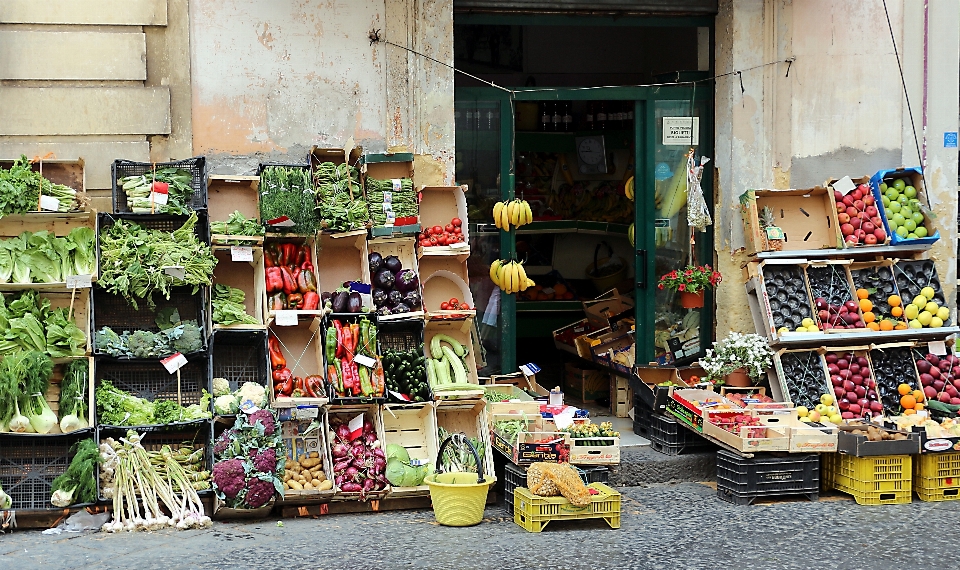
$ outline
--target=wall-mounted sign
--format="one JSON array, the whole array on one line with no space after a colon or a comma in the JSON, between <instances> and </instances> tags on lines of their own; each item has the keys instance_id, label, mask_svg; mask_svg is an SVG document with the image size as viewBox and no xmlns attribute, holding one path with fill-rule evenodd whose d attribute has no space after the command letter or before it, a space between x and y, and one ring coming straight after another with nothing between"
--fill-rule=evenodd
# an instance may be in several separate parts
<instances>
[{"instance_id":1,"label":"wall-mounted sign","mask_svg":"<svg viewBox=\"0 0 960 570\"><path fill-rule=\"evenodd\" d=\"M663 126L662 145L680 145L695 146L699 144L699 117L663 117Z\"/></svg>"}]
</instances>

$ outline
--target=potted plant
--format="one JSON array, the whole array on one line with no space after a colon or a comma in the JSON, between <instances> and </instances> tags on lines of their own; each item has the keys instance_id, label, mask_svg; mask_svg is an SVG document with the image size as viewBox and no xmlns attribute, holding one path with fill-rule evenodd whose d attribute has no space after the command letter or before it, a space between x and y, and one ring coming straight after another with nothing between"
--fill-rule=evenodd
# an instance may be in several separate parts
<instances>
[{"instance_id":1,"label":"potted plant","mask_svg":"<svg viewBox=\"0 0 960 570\"><path fill-rule=\"evenodd\" d=\"M765 339L759 335L731 332L727 337L713 343L713 348L706 351L705 357L700 360L699 364L707 374L706 379L716 384L744 387L754 385L772 364L773 353Z\"/></svg>"},{"instance_id":2,"label":"potted plant","mask_svg":"<svg viewBox=\"0 0 960 570\"><path fill-rule=\"evenodd\" d=\"M714 288L722 281L722 276L709 265L698 266L688 265L685 269L672 271L662 276L659 281L658 288L674 290L680 293L681 305L685 308L701 308L704 304L704 291L708 288Z\"/></svg>"}]
</instances>

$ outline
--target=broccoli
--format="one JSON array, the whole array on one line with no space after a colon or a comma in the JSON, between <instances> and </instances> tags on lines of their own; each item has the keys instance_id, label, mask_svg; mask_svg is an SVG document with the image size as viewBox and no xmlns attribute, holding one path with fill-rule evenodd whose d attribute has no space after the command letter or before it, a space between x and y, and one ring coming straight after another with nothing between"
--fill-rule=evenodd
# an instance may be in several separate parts
<instances>
[{"instance_id":1,"label":"broccoli","mask_svg":"<svg viewBox=\"0 0 960 570\"><path fill-rule=\"evenodd\" d=\"M181 335L173 341L173 348L182 353L187 353L199 351L203 348L203 339L201 330L195 321L184 321L182 324L183 329Z\"/></svg>"},{"instance_id":2,"label":"broccoli","mask_svg":"<svg viewBox=\"0 0 960 570\"><path fill-rule=\"evenodd\" d=\"M137 330L131 334L127 340L127 350L134 358L148 358L156 356L155 350L157 338L155 334L149 331L141 330Z\"/></svg>"},{"instance_id":3,"label":"broccoli","mask_svg":"<svg viewBox=\"0 0 960 570\"><path fill-rule=\"evenodd\" d=\"M263 480L255 477L250 477L246 483L246 488L245 503L251 508L257 508L263 506L272 499L277 492L275 486L272 482Z\"/></svg>"},{"instance_id":4,"label":"broccoli","mask_svg":"<svg viewBox=\"0 0 960 570\"><path fill-rule=\"evenodd\" d=\"M109 327L104 327L95 333L94 342L97 351L114 357L122 355L125 351L121 337Z\"/></svg>"}]
</instances>

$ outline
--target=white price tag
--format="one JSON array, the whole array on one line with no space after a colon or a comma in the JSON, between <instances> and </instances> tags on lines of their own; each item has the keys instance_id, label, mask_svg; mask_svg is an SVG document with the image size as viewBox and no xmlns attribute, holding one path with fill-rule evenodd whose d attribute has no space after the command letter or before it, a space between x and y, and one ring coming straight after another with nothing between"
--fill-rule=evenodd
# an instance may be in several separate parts
<instances>
[{"instance_id":1,"label":"white price tag","mask_svg":"<svg viewBox=\"0 0 960 570\"><path fill-rule=\"evenodd\" d=\"M402 184L401 179L391 179L391 182L393 187L393 191L397 192L401 191L402 187Z\"/></svg>"},{"instance_id":2,"label":"white price tag","mask_svg":"<svg viewBox=\"0 0 960 570\"><path fill-rule=\"evenodd\" d=\"M169 195L166 193L155 192L151 192L151 196L150 197L154 204L161 205L166 205L168 202Z\"/></svg>"},{"instance_id":3,"label":"white price tag","mask_svg":"<svg viewBox=\"0 0 960 570\"><path fill-rule=\"evenodd\" d=\"M845 176L833 184L833 189L842 193L840 194L846 195L855 190L857 186L853 183L851 178L849 176Z\"/></svg>"},{"instance_id":4,"label":"white price tag","mask_svg":"<svg viewBox=\"0 0 960 570\"><path fill-rule=\"evenodd\" d=\"M168 373L172 374L188 363L186 358L183 354L179 352L161 360L161 362L168 372Z\"/></svg>"},{"instance_id":5,"label":"white price tag","mask_svg":"<svg viewBox=\"0 0 960 570\"><path fill-rule=\"evenodd\" d=\"M559 415L554 415L553 420L559 430L565 429L572 425L574 420L572 414L568 414L564 413Z\"/></svg>"},{"instance_id":6,"label":"white price tag","mask_svg":"<svg viewBox=\"0 0 960 570\"><path fill-rule=\"evenodd\" d=\"M933 354L938 355L947 355L947 349L944 341L932 341L928 343L928 351Z\"/></svg>"},{"instance_id":7,"label":"white price tag","mask_svg":"<svg viewBox=\"0 0 960 570\"><path fill-rule=\"evenodd\" d=\"M393 204L385 202L382 204L382 208L385 213L391 213L393 212L392 205Z\"/></svg>"},{"instance_id":8,"label":"white price tag","mask_svg":"<svg viewBox=\"0 0 960 570\"><path fill-rule=\"evenodd\" d=\"M239 410L247 414L252 414L261 409L251 400L247 399L240 403Z\"/></svg>"},{"instance_id":9,"label":"white price tag","mask_svg":"<svg viewBox=\"0 0 960 570\"><path fill-rule=\"evenodd\" d=\"M395 225L396 216L395 215L393 211L387 211L386 214L386 221L385 225L387 226L391 226Z\"/></svg>"},{"instance_id":10,"label":"white price tag","mask_svg":"<svg viewBox=\"0 0 960 570\"><path fill-rule=\"evenodd\" d=\"M41 210L50 211L59 211L59 200L54 197L41 195L39 200Z\"/></svg>"},{"instance_id":11,"label":"white price tag","mask_svg":"<svg viewBox=\"0 0 960 570\"><path fill-rule=\"evenodd\" d=\"M235 262L253 262L253 252L252 247L244 246L231 246L231 260Z\"/></svg>"},{"instance_id":12,"label":"white price tag","mask_svg":"<svg viewBox=\"0 0 960 570\"><path fill-rule=\"evenodd\" d=\"M316 406L298 406L298 407L291 409L291 419L297 420L306 419L316 419L319 415L319 408Z\"/></svg>"},{"instance_id":13,"label":"white price tag","mask_svg":"<svg viewBox=\"0 0 960 570\"><path fill-rule=\"evenodd\" d=\"M88 274L83 275L71 275L66 277L66 287L69 289L92 288L92 275Z\"/></svg>"},{"instance_id":14,"label":"white price tag","mask_svg":"<svg viewBox=\"0 0 960 570\"><path fill-rule=\"evenodd\" d=\"M384 197L383 201L386 205L392 203L392 192L388 191L387 191L383 193Z\"/></svg>"},{"instance_id":15,"label":"white price tag","mask_svg":"<svg viewBox=\"0 0 960 570\"><path fill-rule=\"evenodd\" d=\"M176 279L184 280L185 276L185 268L182 266L167 266L163 268L164 273Z\"/></svg>"},{"instance_id":16,"label":"white price tag","mask_svg":"<svg viewBox=\"0 0 960 570\"><path fill-rule=\"evenodd\" d=\"M456 242L452 244L449 244L449 248L450 247L454 249L465 249L469 247L469 246L470 245L465 242Z\"/></svg>"},{"instance_id":17,"label":"white price tag","mask_svg":"<svg viewBox=\"0 0 960 570\"><path fill-rule=\"evenodd\" d=\"M375 367L377 362L374 358L362 354L358 354L354 356L354 361L358 364L366 367L371 369Z\"/></svg>"},{"instance_id":18,"label":"white price tag","mask_svg":"<svg viewBox=\"0 0 960 570\"><path fill-rule=\"evenodd\" d=\"M275 324L278 326L298 326L298 315L296 311L290 310L281 310L275 312Z\"/></svg>"}]
</instances>

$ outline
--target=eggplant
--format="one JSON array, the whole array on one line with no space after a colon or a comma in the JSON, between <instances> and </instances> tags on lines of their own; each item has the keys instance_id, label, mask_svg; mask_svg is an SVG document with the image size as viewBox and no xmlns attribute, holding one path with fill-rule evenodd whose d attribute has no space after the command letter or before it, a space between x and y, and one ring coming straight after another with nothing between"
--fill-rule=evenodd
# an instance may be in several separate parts
<instances>
[{"instance_id":1,"label":"eggplant","mask_svg":"<svg viewBox=\"0 0 960 570\"><path fill-rule=\"evenodd\" d=\"M389 270L395 274L399 272L403 269L402 264L398 257L392 255L383 259L383 267Z\"/></svg>"},{"instance_id":2,"label":"eggplant","mask_svg":"<svg viewBox=\"0 0 960 570\"><path fill-rule=\"evenodd\" d=\"M321 295L321 308L326 306L326 304L329 300L332 304L333 293L329 292L322 292Z\"/></svg>"},{"instance_id":3,"label":"eggplant","mask_svg":"<svg viewBox=\"0 0 960 570\"><path fill-rule=\"evenodd\" d=\"M419 279L416 273L410 269L401 270L396 276L395 281L395 288L404 293L415 290L419 287Z\"/></svg>"},{"instance_id":4,"label":"eggplant","mask_svg":"<svg viewBox=\"0 0 960 570\"><path fill-rule=\"evenodd\" d=\"M391 310L393 314L398 314L410 312L413 310L409 306L404 303L399 303L394 306Z\"/></svg>"},{"instance_id":5,"label":"eggplant","mask_svg":"<svg viewBox=\"0 0 960 570\"><path fill-rule=\"evenodd\" d=\"M388 293L388 299L387 304L392 307L403 301L403 293L397 290L393 290Z\"/></svg>"},{"instance_id":6,"label":"eggplant","mask_svg":"<svg viewBox=\"0 0 960 570\"><path fill-rule=\"evenodd\" d=\"M362 301L360 293L355 291L349 293L346 305L346 313L360 313L362 309Z\"/></svg>"},{"instance_id":7,"label":"eggplant","mask_svg":"<svg viewBox=\"0 0 960 570\"><path fill-rule=\"evenodd\" d=\"M347 302L350 294L349 291L343 290L339 290L333 295L332 310L335 313L342 313L346 312Z\"/></svg>"},{"instance_id":8,"label":"eggplant","mask_svg":"<svg viewBox=\"0 0 960 570\"><path fill-rule=\"evenodd\" d=\"M421 305L421 298L419 293L415 290L408 291L403 297L402 303L407 305L414 310L420 309Z\"/></svg>"},{"instance_id":9,"label":"eggplant","mask_svg":"<svg viewBox=\"0 0 960 570\"><path fill-rule=\"evenodd\" d=\"M395 283L395 276L389 269L385 268L376 274L373 280L373 284L374 286L388 291L392 289Z\"/></svg>"},{"instance_id":10,"label":"eggplant","mask_svg":"<svg viewBox=\"0 0 960 570\"><path fill-rule=\"evenodd\" d=\"M370 274L374 275L382 269L383 265L383 259L380 253L376 252L373 252L368 255L368 261L370 272Z\"/></svg>"},{"instance_id":11,"label":"eggplant","mask_svg":"<svg viewBox=\"0 0 960 570\"><path fill-rule=\"evenodd\" d=\"M387 303L388 299L388 295L386 291L382 289L374 288L372 295L372 299L375 306L379 308L383 306Z\"/></svg>"},{"instance_id":12,"label":"eggplant","mask_svg":"<svg viewBox=\"0 0 960 570\"><path fill-rule=\"evenodd\" d=\"M384 305L384 306L379 307L376 311L376 315L381 316L388 316L392 314L392 312L390 308Z\"/></svg>"}]
</instances>

